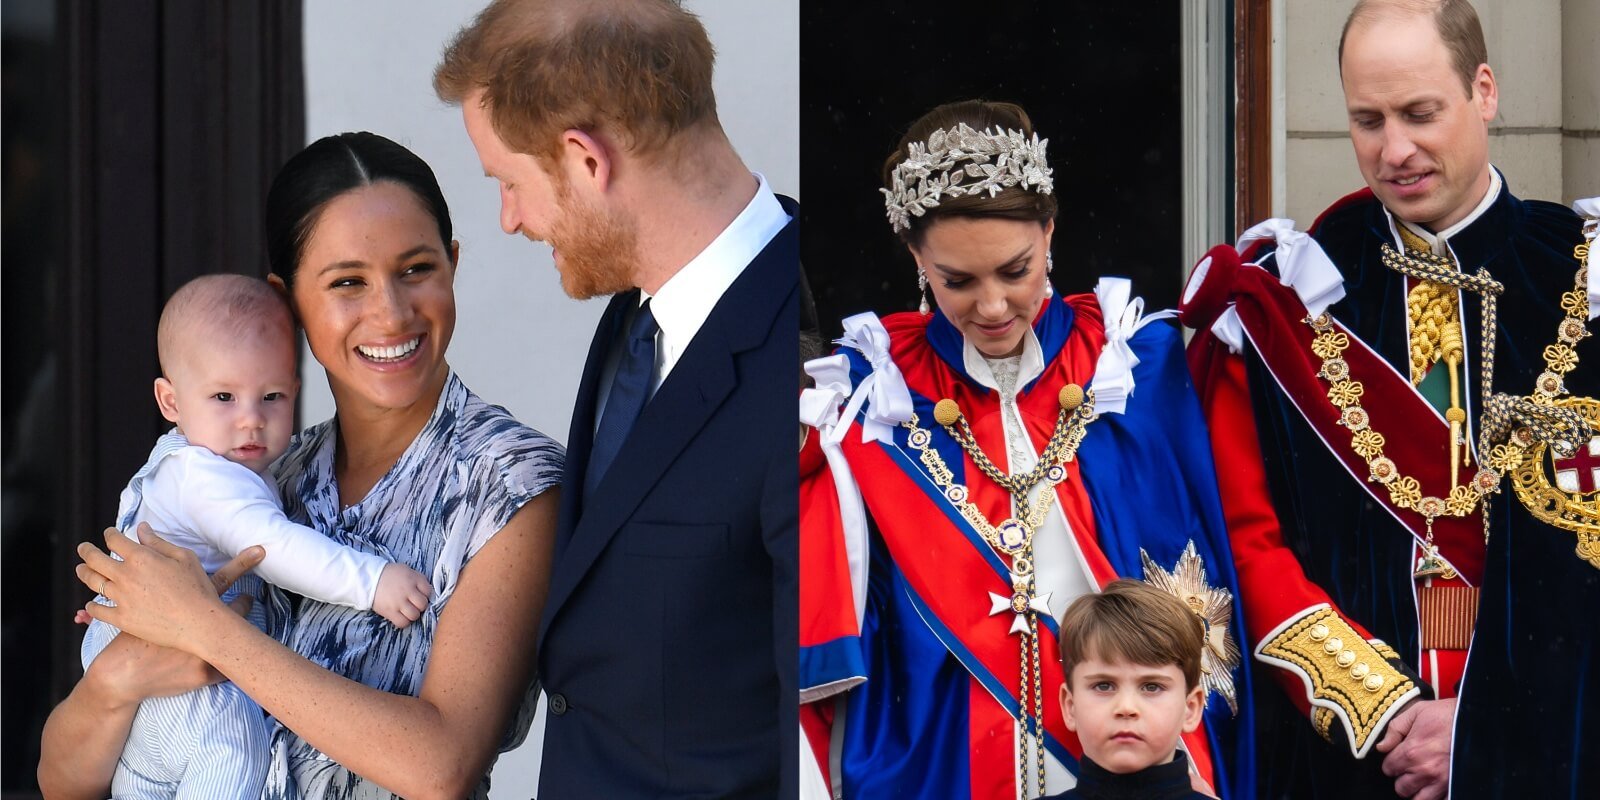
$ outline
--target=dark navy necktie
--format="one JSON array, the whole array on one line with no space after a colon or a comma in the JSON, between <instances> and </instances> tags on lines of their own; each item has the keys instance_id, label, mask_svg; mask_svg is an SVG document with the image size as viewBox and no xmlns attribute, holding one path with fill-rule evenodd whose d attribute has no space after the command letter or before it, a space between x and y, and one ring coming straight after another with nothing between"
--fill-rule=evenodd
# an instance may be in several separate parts
<instances>
[{"instance_id":1,"label":"dark navy necktie","mask_svg":"<svg viewBox=\"0 0 1600 800\"><path fill-rule=\"evenodd\" d=\"M623 443L649 397L653 381L655 362L655 337L658 329L647 298L635 314L611 384L601 422L595 434L584 482L584 496L590 496L619 453Z\"/></svg>"}]
</instances>

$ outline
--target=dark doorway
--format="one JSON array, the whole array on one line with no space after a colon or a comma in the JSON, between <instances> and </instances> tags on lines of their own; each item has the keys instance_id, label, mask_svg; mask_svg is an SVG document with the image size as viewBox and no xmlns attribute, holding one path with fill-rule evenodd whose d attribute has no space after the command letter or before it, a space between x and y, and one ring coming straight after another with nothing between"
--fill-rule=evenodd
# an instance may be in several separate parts
<instances>
[{"instance_id":1,"label":"dark doorway","mask_svg":"<svg viewBox=\"0 0 1600 800\"><path fill-rule=\"evenodd\" d=\"M43 719L78 679L81 630L72 624L72 612L91 597L73 577L74 548L113 521L120 491L164 427L151 398L151 382L158 373L154 331L163 299L192 276L221 271L265 275L262 209L270 176L304 141L300 4L275 0L136 0L96 3L8 0L4 7L4 322L3 519L3 729L0 733L0 790L6 798L36 797L35 768Z\"/></svg>"},{"instance_id":2,"label":"dark doorway","mask_svg":"<svg viewBox=\"0 0 1600 800\"><path fill-rule=\"evenodd\" d=\"M1090 290L1101 274L1129 275L1151 309L1175 305L1182 277L1180 19L1177 5L1126 3L993 3L960 10L938 5L809 0L802 5L802 260L816 298L824 336L837 336L841 317L867 309L882 313L914 309L918 301L913 262L890 232L878 187L881 165L909 123L939 103L970 98L1016 102L1026 109L1048 146L1060 208L1053 245L1056 290L1070 293Z\"/></svg>"}]
</instances>

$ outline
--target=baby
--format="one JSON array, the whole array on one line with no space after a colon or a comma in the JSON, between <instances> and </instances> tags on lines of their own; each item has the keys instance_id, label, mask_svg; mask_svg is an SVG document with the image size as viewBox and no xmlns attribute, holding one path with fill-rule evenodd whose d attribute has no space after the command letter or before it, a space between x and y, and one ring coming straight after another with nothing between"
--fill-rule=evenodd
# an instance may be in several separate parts
<instances>
[{"instance_id":1,"label":"baby","mask_svg":"<svg viewBox=\"0 0 1600 800\"><path fill-rule=\"evenodd\" d=\"M162 374L153 387L161 414L177 428L162 436L120 497L117 527L132 537L142 521L171 542L193 550L209 573L252 544L264 545L265 557L254 572L267 581L308 598L373 611L400 629L418 619L428 607L432 585L412 568L337 543L318 532L287 520L269 468L287 447L294 427L296 341L290 312L283 298L267 282L238 275L207 275L185 284L166 304L159 322L158 345ZM112 781L114 798L259 798L268 765L268 732L262 710L232 683L221 683L175 697L148 699L141 704ZM98 621L91 623L80 651L85 669L118 633L114 627ZM251 621L264 627L264 616L258 609Z\"/></svg>"},{"instance_id":2,"label":"baby","mask_svg":"<svg viewBox=\"0 0 1600 800\"><path fill-rule=\"evenodd\" d=\"M1050 798L1091 798L1134 797L1167 800L1210 797L1194 790L1186 756L1177 748L1181 734L1194 731L1200 723L1205 700L1199 677L1204 624L1180 599L1138 580L1113 580L1101 593L1082 595L1069 606L1060 623L1060 643L1065 678L1060 695L1066 726L1077 733L1083 752L1077 787Z\"/></svg>"}]
</instances>

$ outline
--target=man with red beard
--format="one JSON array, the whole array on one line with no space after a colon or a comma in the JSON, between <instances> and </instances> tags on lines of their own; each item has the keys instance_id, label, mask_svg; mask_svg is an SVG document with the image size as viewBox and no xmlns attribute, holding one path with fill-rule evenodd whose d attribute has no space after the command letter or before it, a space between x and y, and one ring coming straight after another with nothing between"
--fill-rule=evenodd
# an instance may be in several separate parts
<instances>
[{"instance_id":1,"label":"man with red beard","mask_svg":"<svg viewBox=\"0 0 1600 800\"><path fill-rule=\"evenodd\" d=\"M1237 247L1213 247L1184 291L1183 322L1201 330L1190 350L1191 365L1208 415L1230 533L1255 657L1280 680L1257 683L1258 741L1276 743L1261 753L1263 797L1595 797L1600 784L1582 756L1600 746L1600 664L1592 616L1571 611L1600 607L1600 529L1593 476L1600 370L1575 369L1596 310L1600 284L1585 270L1584 221L1564 206L1515 198L1505 177L1489 163L1488 128L1500 101L1477 15L1464 0L1361 0L1345 23L1339 62L1355 155L1368 187L1333 204L1304 235L1280 219L1251 228Z\"/></svg>"},{"instance_id":2,"label":"man with red beard","mask_svg":"<svg viewBox=\"0 0 1600 800\"><path fill-rule=\"evenodd\" d=\"M503 230L550 243L565 292L577 299L613 294L592 343L573 415L554 564L536 658L549 710L538 796L542 798L682 796L769 797L794 793L796 753L796 463L793 450L798 280L798 207L746 168L719 125L712 88L713 50L699 19L668 0L496 0L450 44L434 78L440 98L459 105L486 174L500 182Z\"/></svg>"}]
</instances>

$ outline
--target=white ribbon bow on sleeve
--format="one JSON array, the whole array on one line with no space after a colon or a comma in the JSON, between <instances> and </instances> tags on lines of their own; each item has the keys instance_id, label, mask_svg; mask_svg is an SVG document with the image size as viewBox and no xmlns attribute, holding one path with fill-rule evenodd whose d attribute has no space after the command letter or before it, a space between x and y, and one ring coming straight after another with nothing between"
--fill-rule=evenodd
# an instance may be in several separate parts
<instances>
[{"instance_id":1,"label":"white ribbon bow on sleeve","mask_svg":"<svg viewBox=\"0 0 1600 800\"><path fill-rule=\"evenodd\" d=\"M1119 277L1101 278L1094 290L1103 315L1106 341L1097 363L1091 386L1095 393L1095 413L1125 413L1126 405L1135 388L1133 370L1140 362L1128 342L1143 327L1150 322L1175 316L1174 309L1143 316L1144 298L1131 296L1131 280Z\"/></svg>"},{"instance_id":2,"label":"white ribbon bow on sleeve","mask_svg":"<svg viewBox=\"0 0 1600 800\"><path fill-rule=\"evenodd\" d=\"M1320 315L1330 306L1345 297L1342 276L1318 243L1306 233L1295 230L1293 220L1274 218L1258 224L1247 230L1237 242L1236 248L1242 252L1248 243L1268 239L1276 241L1275 259L1279 272L1280 283L1293 289L1312 316Z\"/></svg>"},{"instance_id":3,"label":"white ribbon bow on sleeve","mask_svg":"<svg viewBox=\"0 0 1600 800\"><path fill-rule=\"evenodd\" d=\"M821 431L827 436L840 421L840 407L851 394L849 362L845 355L837 354L810 360L804 366L804 370L814 380L815 386L802 390L800 398L800 421Z\"/></svg>"},{"instance_id":4,"label":"white ribbon bow on sleeve","mask_svg":"<svg viewBox=\"0 0 1600 800\"><path fill-rule=\"evenodd\" d=\"M1271 240L1276 243L1275 256L1280 283L1293 289L1311 315L1319 315L1345 296L1342 276L1318 243L1306 233L1295 230L1293 219L1272 218L1247 229L1235 245L1241 254L1249 243L1259 240ZM1244 340L1243 326L1235 308L1231 303L1212 325L1212 332L1234 352L1241 352Z\"/></svg>"},{"instance_id":5,"label":"white ribbon bow on sleeve","mask_svg":"<svg viewBox=\"0 0 1600 800\"><path fill-rule=\"evenodd\" d=\"M888 333L875 313L867 312L846 318L843 322L844 335L835 343L858 350L872 366L872 373L854 387L834 429L826 435L829 441L836 443L842 440L851 420L865 407L862 429L862 442L875 441L893 445L893 427L912 418L912 400L902 374L890 358ZM847 376L843 385L849 386Z\"/></svg>"},{"instance_id":6,"label":"white ribbon bow on sleeve","mask_svg":"<svg viewBox=\"0 0 1600 800\"><path fill-rule=\"evenodd\" d=\"M872 366L872 373L851 389L850 361L844 353L808 361L805 369L817 385L802 392L800 403L801 420L822 432L821 445L838 492L841 529L851 581L854 606L858 626L864 618L869 552L867 516L860 492L840 445L853 420L865 405L862 426L862 442L878 441L893 445L893 426L910 419L912 411L911 395L898 368L889 357L889 334L874 313L862 313L843 320L844 335L835 343L858 350Z\"/></svg>"},{"instance_id":7,"label":"white ribbon bow on sleeve","mask_svg":"<svg viewBox=\"0 0 1600 800\"><path fill-rule=\"evenodd\" d=\"M1585 220L1583 231L1586 240L1591 246L1587 287L1588 309L1588 319L1592 321L1600 317L1600 269L1596 268L1593 247L1600 229L1600 197L1592 197L1577 200L1572 207Z\"/></svg>"}]
</instances>

